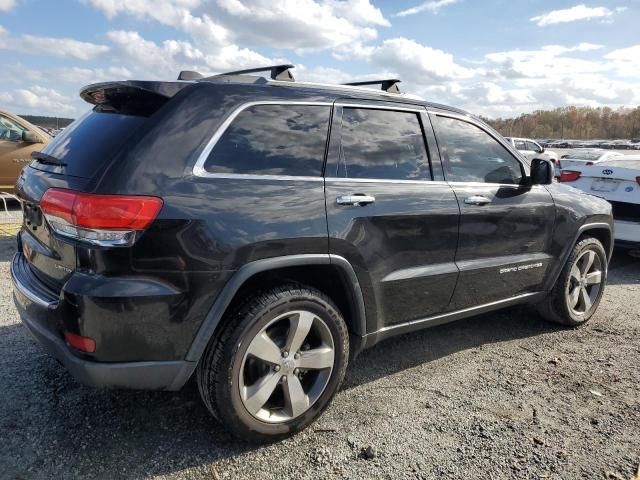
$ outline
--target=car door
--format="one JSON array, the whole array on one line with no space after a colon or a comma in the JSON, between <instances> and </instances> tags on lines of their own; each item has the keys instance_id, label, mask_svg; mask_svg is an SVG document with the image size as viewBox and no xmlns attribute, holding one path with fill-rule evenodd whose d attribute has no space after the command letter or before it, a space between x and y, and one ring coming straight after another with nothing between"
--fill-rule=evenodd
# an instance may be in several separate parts
<instances>
[{"instance_id":1,"label":"car door","mask_svg":"<svg viewBox=\"0 0 640 480\"><path fill-rule=\"evenodd\" d=\"M17 178L23 167L31 161L30 157L32 144L26 143L22 141L22 133L27 130L12 119L0 114L0 191L4 191L13 190Z\"/></svg>"},{"instance_id":2,"label":"car door","mask_svg":"<svg viewBox=\"0 0 640 480\"><path fill-rule=\"evenodd\" d=\"M339 102L335 105L325 179L330 254L343 256L353 265L364 292L369 332L431 316L446 309L454 289L458 273L454 260L458 231L459 208L453 191L443 180L440 169L433 176L429 157L437 154L432 130L425 108L405 105Z\"/></svg>"},{"instance_id":3,"label":"car door","mask_svg":"<svg viewBox=\"0 0 640 480\"><path fill-rule=\"evenodd\" d=\"M459 279L450 308L454 310L485 304L517 296L530 294L539 290L551 261L550 246L555 220L555 207L552 198L544 186L529 184L526 176L528 169L499 139L497 134L484 125L470 118L442 112L430 114L438 142L445 178L456 195L461 213L458 246L455 261L460 271Z\"/></svg>"}]
</instances>

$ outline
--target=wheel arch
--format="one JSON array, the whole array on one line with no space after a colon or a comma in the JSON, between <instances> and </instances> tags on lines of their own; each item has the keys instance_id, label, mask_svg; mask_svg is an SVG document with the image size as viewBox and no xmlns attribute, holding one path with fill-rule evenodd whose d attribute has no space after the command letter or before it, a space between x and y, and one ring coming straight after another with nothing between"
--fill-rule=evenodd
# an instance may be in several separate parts
<instances>
[{"instance_id":1,"label":"wheel arch","mask_svg":"<svg viewBox=\"0 0 640 480\"><path fill-rule=\"evenodd\" d=\"M349 262L341 256L325 254L300 254L262 259L246 264L236 272L221 291L202 323L184 360L197 363L200 359L209 341L215 334L226 312L243 293L266 278L295 281L315 287L327 294L343 309L349 309L343 312L350 334L357 337L363 337L366 333L366 320L363 295L355 271ZM324 278L323 272L337 275L346 297L337 299L330 295L340 289L328 292L326 286L330 278ZM313 279L312 271L318 278ZM305 277L305 271L309 272ZM339 286L334 284L335 289Z\"/></svg>"},{"instance_id":2,"label":"wheel arch","mask_svg":"<svg viewBox=\"0 0 640 480\"><path fill-rule=\"evenodd\" d=\"M578 243L579 239L587 234L597 239L603 244L607 257L607 261L610 261L613 251L613 231L610 224L602 222L598 222L596 223L588 223L584 224L578 228L572 241L568 246L562 257L562 261L559 265L549 283L546 290L550 290L554 286L572 251L574 246Z\"/></svg>"}]
</instances>

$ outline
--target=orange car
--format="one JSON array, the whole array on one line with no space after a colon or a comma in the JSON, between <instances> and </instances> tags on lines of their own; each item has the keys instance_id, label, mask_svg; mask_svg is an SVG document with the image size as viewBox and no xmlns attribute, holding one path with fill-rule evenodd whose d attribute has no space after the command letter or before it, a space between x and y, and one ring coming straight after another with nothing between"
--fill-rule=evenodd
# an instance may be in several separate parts
<instances>
[{"instance_id":1,"label":"orange car","mask_svg":"<svg viewBox=\"0 0 640 480\"><path fill-rule=\"evenodd\" d=\"M24 166L31 162L31 152L40 150L51 140L50 136L42 130L18 116L0 110L0 192L13 192L16 180Z\"/></svg>"}]
</instances>

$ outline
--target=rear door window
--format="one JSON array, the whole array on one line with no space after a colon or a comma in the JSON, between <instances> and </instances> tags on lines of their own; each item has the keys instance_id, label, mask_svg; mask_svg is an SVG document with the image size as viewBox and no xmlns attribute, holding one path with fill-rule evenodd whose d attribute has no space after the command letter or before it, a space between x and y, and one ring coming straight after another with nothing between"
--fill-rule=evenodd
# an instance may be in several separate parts
<instances>
[{"instance_id":1,"label":"rear door window","mask_svg":"<svg viewBox=\"0 0 640 480\"><path fill-rule=\"evenodd\" d=\"M214 173L303 176L321 176L322 172L331 110L331 106L281 104L277 105L254 105L241 111L219 138L206 161L204 167L207 172Z\"/></svg>"},{"instance_id":2,"label":"rear door window","mask_svg":"<svg viewBox=\"0 0 640 480\"><path fill-rule=\"evenodd\" d=\"M338 176L348 178L407 180L430 180L431 176L428 156L419 114L415 112L384 110L361 108L343 107L342 122L340 133L340 158L338 168Z\"/></svg>"},{"instance_id":3,"label":"rear door window","mask_svg":"<svg viewBox=\"0 0 640 480\"><path fill-rule=\"evenodd\" d=\"M59 160L65 164L62 173L72 176L85 177L91 177L102 164L113 159L133 133L148 121L146 117L103 112L90 111L72 123L53 139L42 151L47 154ZM31 164L36 168L50 171L52 166L47 164L40 164L36 161Z\"/></svg>"}]
</instances>

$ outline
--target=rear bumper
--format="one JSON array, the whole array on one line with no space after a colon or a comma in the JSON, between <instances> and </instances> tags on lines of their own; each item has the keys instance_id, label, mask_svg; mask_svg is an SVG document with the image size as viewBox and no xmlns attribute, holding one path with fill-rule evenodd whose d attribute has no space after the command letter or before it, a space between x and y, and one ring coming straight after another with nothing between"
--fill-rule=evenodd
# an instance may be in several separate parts
<instances>
[{"instance_id":1,"label":"rear bumper","mask_svg":"<svg viewBox=\"0 0 640 480\"><path fill-rule=\"evenodd\" d=\"M635 222L616 220L614 218L615 240L616 244L619 245L640 246L640 222Z\"/></svg>"},{"instance_id":2,"label":"rear bumper","mask_svg":"<svg viewBox=\"0 0 640 480\"><path fill-rule=\"evenodd\" d=\"M53 311L57 308L58 304L38 290L37 285L32 285L27 277L21 275L19 253L12 259L11 274L14 290L14 300L19 314L23 322L33 336L42 346L46 352L61 362L70 373L79 381L90 386L103 387L161 390L179 390L188 379L195 368L196 363L182 360L125 362L101 362L79 357L66 343L60 332Z\"/></svg>"}]
</instances>

